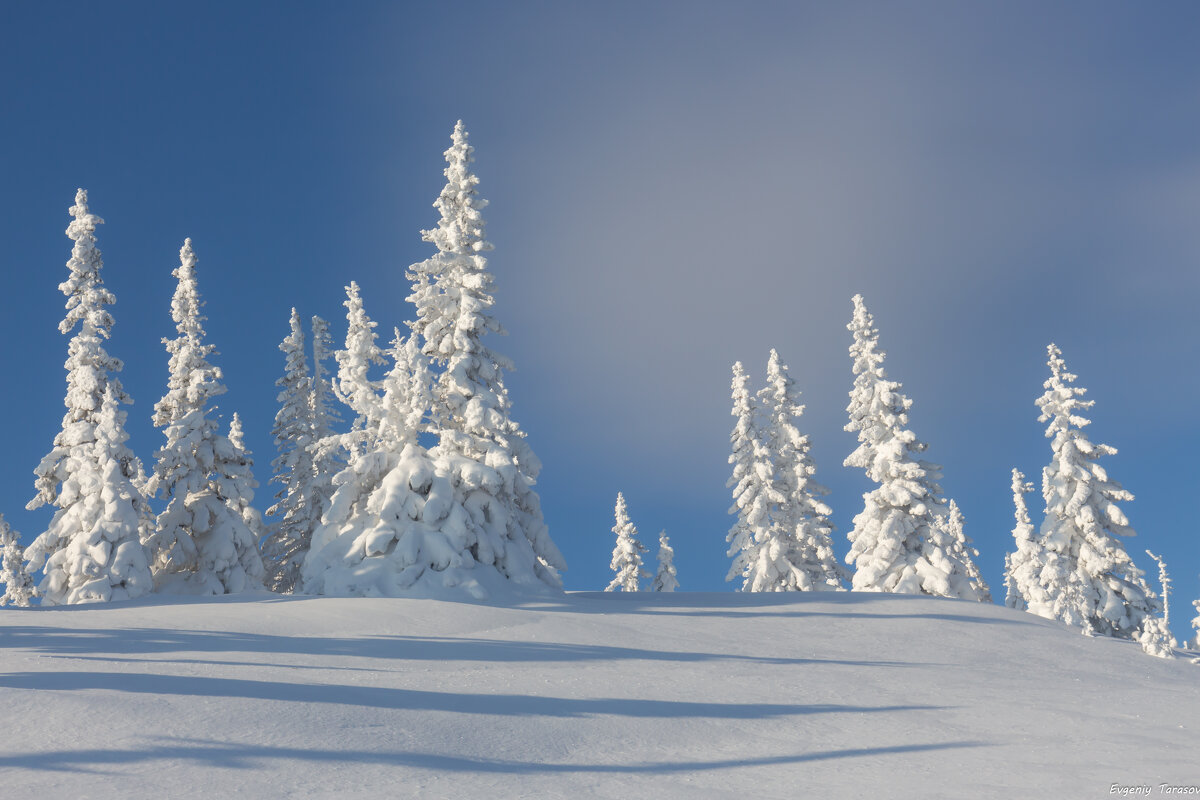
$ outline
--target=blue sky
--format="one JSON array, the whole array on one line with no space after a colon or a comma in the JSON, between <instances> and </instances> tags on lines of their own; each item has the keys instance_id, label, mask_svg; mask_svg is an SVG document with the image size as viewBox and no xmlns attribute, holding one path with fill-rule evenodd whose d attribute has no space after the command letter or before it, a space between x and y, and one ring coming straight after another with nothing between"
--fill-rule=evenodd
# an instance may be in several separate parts
<instances>
[{"instance_id":1,"label":"blue sky","mask_svg":"<svg viewBox=\"0 0 1200 800\"><path fill-rule=\"evenodd\" d=\"M500 318L511 334L496 346L518 364L509 382L517 415L545 466L540 488L551 532L568 559L567 588L595 589L607 582L612 504L620 489L646 541L668 529L685 590L725 588L730 364L740 358L761 382L769 347L777 347L803 392L819 478L831 487L840 551L867 482L840 463L855 443L842 429L849 378L849 296L862 291L881 331L889 372L914 400L911 425L945 469L944 487L961 505L987 577L997 591L1012 524L1008 471L1015 465L1035 479L1050 455L1033 405L1045 376L1045 344L1054 340L1094 400L1092 436L1121 450L1106 466L1138 498L1125 509L1140 536L1126 544L1147 570L1146 546L1165 555L1176 580L1174 629L1182 635L1200 588L1196 520L1200 334L1193 318L1200 292L1200 62L1192 41L1200 11L1189 4L1044 3L225 3L115 3L9 5L0 28L0 243L2 412L12 420L0 469L0 509L28 540L48 523L48 512L24 512L36 466L60 425L66 339L57 332L69 241L62 235L76 186L90 190L108 284L118 297L111 353L125 360L132 447L148 461L162 438L148 420L165 387L171 275L183 237L193 237L213 342L229 388L220 412L241 412L265 483L282 339L291 306L344 328L342 286L355 279L383 331L409 318L403 269L430 254L418 231L431 226L451 125L462 117L471 133L487 212Z\"/></svg>"}]
</instances>

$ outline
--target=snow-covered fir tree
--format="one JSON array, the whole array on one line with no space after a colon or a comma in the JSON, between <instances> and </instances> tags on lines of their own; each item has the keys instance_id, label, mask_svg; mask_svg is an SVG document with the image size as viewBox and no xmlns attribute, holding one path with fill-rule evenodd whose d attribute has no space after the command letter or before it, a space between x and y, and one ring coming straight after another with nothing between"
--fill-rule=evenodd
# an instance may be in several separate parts
<instances>
[{"instance_id":1,"label":"snow-covered fir tree","mask_svg":"<svg viewBox=\"0 0 1200 800\"><path fill-rule=\"evenodd\" d=\"M742 591L760 591L767 571L759 568L763 560L769 565L775 563L768 538L771 525L771 508L780 505L785 499L778 489L773 465L762 434L756 400L749 387L749 378L740 361L732 367L732 414L736 421L730 438L732 451L728 462L734 466L726 487L732 488L733 502L728 513L738 515L727 536L729 547L727 553L733 560L725 580L730 581L742 578ZM769 544L764 554L763 542Z\"/></svg>"},{"instance_id":2,"label":"snow-covered fir tree","mask_svg":"<svg viewBox=\"0 0 1200 800\"><path fill-rule=\"evenodd\" d=\"M335 398L326 365L334 357L328 322L318 316L313 316L311 320L313 365L311 398L313 451L312 456L314 475L311 494L314 511L313 518L318 523L329 508L334 490L333 478L344 466L341 447L322 447L321 443L330 441L335 435L335 427L341 420L334 406Z\"/></svg>"},{"instance_id":3,"label":"snow-covered fir tree","mask_svg":"<svg viewBox=\"0 0 1200 800\"><path fill-rule=\"evenodd\" d=\"M1047 349L1051 377L1044 383L1045 393L1035 402L1041 412L1038 421L1048 423L1045 434L1051 440L1052 460L1043 470L1044 519L1040 530L1048 561L1042 571L1042 581L1052 604L1042 615L1082 628L1085 632L1127 638L1137 638L1146 620L1157 615L1159 602L1117 537L1135 535L1118 503L1133 500L1133 495L1111 479L1096 459L1117 453L1114 447L1092 443L1082 429L1091 422L1081 414L1095 403L1081 399L1087 389L1073 385L1077 377L1067 371L1060 350L1052 343Z\"/></svg>"},{"instance_id":4,"label":"snow-covered fir tree","mask_svg":"<svg viewBox=\"0 0 1200 800\"><path fill-rule=\"evenodd\" d=\"M805 409L798 401L799 393L776 351L771 349L768 362L766 387L759 393L760 406L767 417L765 424L765 443L768 456L773 463L776 486L781 499L771 510L771 523L764 540L760 540L753 591L802 590L841 590L849 576L834 554L831 535L833 527L828 518L832 511L821 499L829 494L829 490L815 481L816 466L811 456L808 437L800 433L795 423Z\"/></svg>"},{"instance_id":5,"label":"snow-covered fir tree","mask_svg":"<svg viewBox=\"0 0 1200 800\"><path fill-rule=\"evenodd\" d=\"M617 535L610 566L616 575L604 591L609 592L614 591L635 592L640 591L640 579L649 578L650 574L642 568L644 547L638 539L638 532L628 516L627 504L623 495L619 491L615 508L615 524L611 530Z\"/></svg>"},{"instance_id":6,"label":"snow-covered fir tree","mask_svg":"<svg viewBox=\"0 0 1200 800\"><path fill-rule=\"evenodd\" d=\"M280 389L277 399L280 405L272 432L279 454L272 462L274 481L282 486L276 496L277 502L267 510L267 515L276 519L270 526L261 548L267 575L267 587L276 592L291 593L296 587L301 564L308 551L313 530L320 524L320 514L313 497L317 475L313 457L316 438L314 426L314 386L305 358L305 337L299 314L293 307L290 319L290 331L279 346L285 357L284 375L275 382Z\"/></svg>"},{"instance_id":7,"label":"snow-covered fir tree","mask_svg":"<svg viewBox=\"0 0 1200 800\"><path fill-rule=\"evenodd\" d=\"M352 409L361 420L372 419L347 435L351 440L347 465L333 480L335 491L321 527L314 533L311 548L302 568L303 591L313 594L383 596L458 587L477 597L486 596L487 590L471 572L472 563L463 552L467 538L466 508L454 502L455 493L445 470L440 470L418 438L426 430L430 395L428 362L412 336L405 340L397 330L389 354L394 365L381 382L382 395L352 389L348 372L340 377L343 398L354 399ZM366 319L355 304L347 303L351 315ZM348 363L342 352L338 363Z\"/></svg>"},{"instance_id":8,"label":"snow-covered fir tree","mask_svg":"<svg viewBox=\"0 0 1200 800\"><path fill-rule=\"evenodd\" d=\"M677 572L673 562L674 551L664 530L660 532L659 545L657 556L657 570L651 589L656 592L674 592L678 587Z\"/></svg>"},{"instance_id":9,"label":"snow-covered fir tree","mask_svg":"<svg viewBox=\"0 0 1200 800\"><path fill-rule=\"evenodd\" d=\"M12 605L20 607L28 607L31 601L36 595L32 577L26 569L24 549L20 545L18 536L0 513L0 584L4 584L4 591L0 598L0 606Z\"/></svg>"},{"instance_id":10,"label":"snow-covered fir tree","mask_svg":"<svg viewBox=\"0 0 1200 800\"><path fill-rule=\"evenodd\" d=\"M1192 649L1200 651L1200 599L1193 601L1193 606L1196 612L1196 616L1192 620L1191 626L1195 632L1191 645Z\"/></svg>"},{"instance_id":11,"label":"snow-covered fir tree","mask_svg":"<svg viewBox=\"0 0 1200 800\"><path fill-rule=\"evenodd\" d=\"M1159 580L1162 592L1162 616L1147 617L1137 637L1145 653L1158 657L1165 658L1174 658L1174 649L1178 644L1170 632L1169 621L1169 599L1171 580L1167 571L1164 559L1147 549L1146 553L1159 566Z\"/></svg>"},{"instance_id":12,"label":"snow-covered fir tree","mask_svg":"<svg viewBox=\"0 0 1200 800\"><path fill-rule=\"evenodd\" d=\"M253 505L254 491L259 485L254 477L252 452L245 445L243 429L239 413L233 412L227 436L217 442L214 470L214 484L218 495L223 498L226 508L243 522L251 537L250 542L257 543L262 540L266 532L261 514ZM245 588L259 588L265 583L266 573L260 554L256 547L245 547L239 545L237 549L242 572L249 578Z\"/></svg>"},{"instance_id":13,"label":"snow-covered fir tree","mask_svg":"<svg viewBox=\"0 0 1200 800\"><path fill-rule=\"evenodd\" d=\"M143 542L153 529L152 514L136 484L141 474L130 475L133 456L126 446L125 412L119 408L115 386L110 382L105 391L92 433L96 439L77 449L65 464L61 496L73 499L56 513L50 528L32 543L26 554L32 571L44 567L45 575L37 589L44 605L116 601L134 598L152 591L154 584Z\"/></svg>"},{"instance_id":14,"label":"snow-covered fir tree","mask_svg":"<svg viewBox=\"0 0 1200 800\"><path fill-rule=\"evenodd\" d=\"M474 561L494 567L510 580L525 584L531 577L553 588L562 586L558 573L566 564L550 537L534 485L542 467L511 414L511 403L502 374L512 369L512 363L485 343L486 335L504 333L493 313L493 280L484 254L493 248L485 239L485 225L481 212L488 203L477 194L478 179L470 170L474 151L461 120L454 127L451 146L445 153L447 183L434 205L440 213L438 227L421 234L439 250L434 256L409 268L408 276L415 282L409 300L416 305L416 319L411 325L414 336L419 336L424 354L443 367L433 388L432 419L438 438L437 457L449 470L457 501L469 510L469 542L467 550Z\"/></svg>"},{"instance_id":15,"label":"snow-covered fir tree","mask_svg":"<svg viewBox=\"0 0 1200 800\"><path fill-rule=\"evenodd\" d=\"M1034 485L1025 480L1025 475L1015 468L1012 471L1012 485L1015 525L1012 531L1017 550L1005 555L1005 566L1006 606L1046 617L1053 602L1041 583L1041 573L1046 563L1046 554L1039 536L1035 533L1024 496L1034 491Z\"/></svg>"},{"instance_id":16,"label":"snow-covered fir tree","mask_svg":"<svg viewBox=\"0 0 1200 800\"><path fill-rule=\"evenodd\" d=\"M938 482L942 468L919 457L927 448L907 426L912 401L901 392L901 384L888 378L883 366L886 354L879 347L877 330L860 294L853 298L854 313L848 328L854 336L850 351L855 379L848 407L849 421L845 429L858 435L859 446L845 461L845 466L861 468L878 487L864 495L864 510L854 518L854 528L848 535L852 547L846 559L856 567L851 586L854 590L923 594L981 601L982 594L972 575L979 572L967 563L969 555L953 541L942 520L947 512Z\"/></svg>"},{"instance_id":17,"label":"snow-covered fir tree","mask_svg":"<svg viewBox=\"0 0 1200 800\"><path fill-rule=\"evenodd\" d=\"M949 503L947 516L941 518L943 529L952 543L957 558L966 566L968 579L976 591L980 602L990 603L992 599L989 588L976 565L975 559L979 557L978 550L973 547L971 541L964 533L965 520L957 503L952 498Z\"/></svg>"},{"instance_id":18,"label":"snow-covered fir tree","mask_svg":"<svg viewBox=\"0 0 1200 800\"><path fill-rule=\"evenodd\" d=\"M74 242L67 280L58 287L67 297L67 313L59 328L64 335L75 331L68 346L66 412L52 449L35 470L37 495L27 504L30 511L48 503L57 509L47 530L37 537L26 551L30 572L45 569L38 590L44 604L51 605L128 599L149 592L153 586L141 541L151 530L150 512L137 486L144 477L141 463L127 447L121 403L131 403L114 374L122 369L122 362L106 353L103 343L109 336L114 320L106 308L116 302L101 280L102 258L96 245L95 230L104 221L89 211L87 191L79 189L69 214L74 218L65 233Z\"/></svg>"},{"instance_id":19,"label":"snow-covered fir tree","mask_svg":"<svg viewBox=\"0 0 1200 800\"><path fill-rule=\"evenodd\" d=\"M332 387L338 399L354 413L350 434L339 438L350 459L365 452L378 439L378 427L382 409L378 382L370 377L371 369L387 363L377 343L376 324L366 313L359 286L353 281L346 287L347 331L344 349L334 354L339 370ZM321 451L327 455L336 451L326 446Z\"/></svg>"},{"instance_id":20,"label":"snow-covered fir tree","mask_svg":"<svg viewBox=\"0 0 1200 800\"><path fill-rule=\"evenodd\" d=\"M247 524L241 506L244 496L230 494L247 488L240 474L242 458L212 418L212 400L225 392L220 369L208 362L216 347L204 341L202 302L196 283L196 257L188 238L180 250L180 266L173 271L178 283L170 306L178 337L163 340L169 355L168 391L155 406L154 424L165 432L166 444L158 453L154 471L146 484L148 494L158 494L168 500L167 508L158 516L155 533L145 542L152 553L156 587L173 591L201 594L223 594L261 588L264 571L257 547L259 538Z\"/></svg>"}]
</instances>

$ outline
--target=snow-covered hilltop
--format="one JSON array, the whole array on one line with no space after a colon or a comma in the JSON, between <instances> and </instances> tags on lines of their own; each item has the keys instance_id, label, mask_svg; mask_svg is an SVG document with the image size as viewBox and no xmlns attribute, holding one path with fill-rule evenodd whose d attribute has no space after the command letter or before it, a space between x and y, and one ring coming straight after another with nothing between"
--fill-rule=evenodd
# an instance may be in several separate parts
<instances>
[{"instance_id":1,"label":"snow-covered hilltop","mask_svg":"<svg viewBox=\"0 0 1200 800\"><path fill-rule=\"evenodd\" d=\"M279 598L266 594L34 610L0 608L0 692L11 721L0 734L5 797L515 797L849 797L1092 798L1109 796L1111 785L1200 784L1194 768L1200 733L1195 665L1145 657L1135 642L1082 637L1062 624L994 605L908 595L838 592L771 594L596 593L508 605L383 598Z\"/></svg>"}]
</instances>

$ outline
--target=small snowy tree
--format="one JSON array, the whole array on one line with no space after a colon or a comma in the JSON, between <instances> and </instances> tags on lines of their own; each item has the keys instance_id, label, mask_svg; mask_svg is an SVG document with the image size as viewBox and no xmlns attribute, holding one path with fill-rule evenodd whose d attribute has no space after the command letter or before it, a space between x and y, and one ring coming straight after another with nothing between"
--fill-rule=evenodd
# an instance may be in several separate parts
<instances>
[{"instance_id":1,"label":"small snowy tree","mask_svg":"<svg viewBox=\"0 0 1200 800\"><path fill-rule=\"evenodd\" d=\"M1110 479L1096 459L1117 453L1114 447L1091 443L1081 428L1091 423L1081 414L1095 402L1081 400L1087 389L1072 385L1077 377L1067 371L1059 349L1051 343L1047 349L1051 377L1044 383L1045 392L1036 402L1041 412L1039 421L1048 423L1045 436L1051 440L1052 460L1043 471L1043 495L1046 507L1040 535L1048 557L1041 580L1053 604L1043 615L1082 628L1084 632L1127 638L1137 638L1146 618L1156 616L1159 602L1117 537L1135 535L1117 502L1133 500L1132 494Z\"/></svg>"},{"instance_id":2,"label":"small snowy tree","mask_svg":"<svg viewBox=\"0 0 1200 800\"><path fill-rule=\"evenodd\" d=\"M664 531L660 531L659 546L657 557L657 571L651 589L656 592L674 592L678 587L677 573L673 561L674 552Z\"/></svg>"},{"instance_id":3,"label":"small snowy tree","mask_svg":"<svg viewBox=\"0 0 1200 800\"><path fill-rule=\"evenodd\" d=\"M1191 625L1195 633L1192 643L1192 649L1196 650L1200 650L1200 600L1194 600L1193 604L1196 614L1192 621Z\"/></svg>"},{"instance_id":4,"label":"small snowy tree","mask_svg":"<svg viewBox=\"0 0 1200 800\"><path fill-rule=\"evenodd\" d=\"M377 441L379 421L382 411L378 382L370 377L370 369L387 363L377 344L376 324L365 312L359 286L353 281L346 288L347 296L346 305L348 326L344 349L335 354L338 370L336 379L331 386L338 399L354 412L350 434L341 438L351 460L371 447ZM323 452L327 454L333 452L325 447Z\"/></svg>"},{"instance_id":5,"label":"small snowy tree","mask_svg":"<svg viewBox=\"0 0 1200 800\"><path fill-rule=\"evenodd\" d=\"M635 592L640 591L640 579L650 577L649 573L642 569L642 553L646 550L637 537L637 530L629 518L626 503L623 494L618 492L615 510L615 524L611 530L617 535L610 566L616 575L604 591L614 591Z\"/></svg>"},{"instance_id":6,"label":"small snowy tree","mask_svg":"<svg viewBox=\"0 0 1200 800\"><path fill-rule=\"evenodd\" d=\"M848 537L852 546L846 560L854 565L853 590L924 594L980 601L983 595L972 575L979 575L964 548L957 546L941 520L947 513L938 483L942 467L919 458L926 448L907 427L911 400L901 393L902 384L888 379L883 367L886 354L878 346L878 332L860 294L855 296L853 318L848 328L854 336L850 351L855 379L848 407L849 421L845 429L858 435L859 446L845 461L845 466L861 468L879 487L864 495L864 510L857 515Z\"/></svg>"},{"instance_id":7,"label":"small snowy tree","mask_svg":"<svg viewBox=\"0 0 1200 800\"><path fill-rule=\"evenodd\" d=\"M161 495L169 501L166 509L158 516L156 532L146 541L152 555L156 586L174 591L201 594L224 594L260 588L264 571L257 548L258 537L247 525L240 506L242 500L229 492L247 488L239 476L241 458L227 437L218 432L210 401L225 392L220 369L207 361L216 348L204 342L202 302L197 286L195 271L197 260L188 238L180 250L180 265L172 272L178 281L171 308L178 336L163 341L170 356L167 394L155 405L154 424L164 431L167 442L157 455L154 473L146 483L148 493Z\"/></svg>"},{"instance_id":8,"label":"small snowy tree","mask_svg":"<svg viewBox=\"0 0 1200 800\"><path fill-rule=\"evenodd\" d=\"M102 283L102 257L96 245L95 230L104 221L89 211L86 191L79 189L66 234L74 242L67 280L58 287L67 297L67 314L58 329L65 335L76 329L68 347L66 412L53 448L35 470L37 495L27 504L30 511L49 503L57 508L49 527L31 543L26 553L31 573L45 568L38 590L44 604L51 605L128 599L151 591L152 583L141 540L151 532L150 512L138 487L143 477L141 462L126 448L125 415L118 404L131 402L113 373L120 371L123 364L104 350L103 341L108 338L114 321L106 308L116 300Z\"/></svg>"},{"instance_id":9,"label":"small snowy tree","mask_svg":"<svg viewBox=\"0 0 1200 800\"><path fill-rule=\"evenodd\" d=\"M766 582L767 573L758 566L765 562L769 567L775 560L769 537L771 522L770 510L786 500L777 488L774 468L759 425L757 403L749 388L749 380L740 361L733 364L732 395L733 405L731 413L736 420L731 436L732 451L728 462L734 466L726 487L731 487L734 501L728 512L738 516L727 536L728 548L727 555L733 559L725 580L730 581L742 578L742 591L759 591ZM774 542L776 551L782 543Z\"/></svg>"},{"instance_id":10,"label":"small snowy tree","mask_svg":"<svg viewBox=\"0 0 1200 800\"><path fill-rule=\"evenodd\" d=\"M1005 556L1005 566L1006 606L1046 617L1052 605L1052 601L1041 582L1041 573L1046 564L1046 554L1040 537L1035 534L1024 496L1034 490L1033 484L1025 480L1025 475L1015 468L1012 471L1012 484L1015 524L1012 532L1016 545L1016 551Z\"/></svg>"},{"instance_id":11,"label":"small snowy tree","mask_svg":"<svg viewBox=\"0 0 1200 800\"><path fill-rule=\"evenodd\" d=\"M25 566L24 550L19 543L19 537L11 528L2 515L0 515L0 583L4 583L5 591L0 597L0 607L11 604L20 607L28 607L32 598L36 596L32 578Z\"/></svg>"},{"instance_id":12,"label":"small snowy tree","mask_svg":"<svg viewBox=\"0 0 1200 800\"><path fill-rule=\"evenodd\" d=\"M989 587L983 578L974 559L979 557L978 551L971 546L971 540L965 536L964 527L965 521L960 509L952 498L949 502L947 515L941 519L943 529L952 544L956 559L965 565L968 581L975 591L979 602L990 603L992 600Z\"/></svg>"},{"instance_id":13,"label":"small snowy tree","mask_svg":"<svg viewBox=\"0 0 1200 800\"><path fill-rule=\"evenodd\" d=\"M285 357L284 375L275 382L280 389L277 399L280 404L272 431L279 455L273 460L274 480L283 486L276 496L277 502L267 510L267 516L277 517L262 544L262 555L268 576L267 585L273 592L288 593L294 591L302 562L308 551L313 531L321 521L313 496L313 487L316 476L313 454L315 439L313 407L313 383L306 364L304 334L299 315L293 307L290 320L290 334L278 345Z\"/></svg>"},{"instance_id":14,"label":"small snowy tree","mask_svg":"<svg viewBox=\"0 0 1200 800\"><path fill-rule=\"evenodd\" d=\"M1163 658L1174 658L1174 648L1177 644L1176 640L1171 636L1169 624L1169 595L1171 582L1163 558L1146 549L1147 555L1156 562L1159 568L1159 579L1162 590L1162 616L1153 615L1145 617L1138 635L1138 640L1147 654Z\"/></svg>"}]
</instances>

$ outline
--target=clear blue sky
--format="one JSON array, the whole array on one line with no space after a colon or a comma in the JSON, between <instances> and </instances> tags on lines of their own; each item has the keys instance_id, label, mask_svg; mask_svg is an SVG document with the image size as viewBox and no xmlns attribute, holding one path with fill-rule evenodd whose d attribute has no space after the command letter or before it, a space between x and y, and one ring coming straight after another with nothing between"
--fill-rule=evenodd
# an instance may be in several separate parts
<instances>
[{"instance_id":1,"label":"clear blue sky","mask_svg":"<svg viewBox=\"0 0 1200 800\"><path fill-rule=\"evenodd\" d=\"M1093 438L1121 449L1106 467L1138 497L1126 509L1140 536L1127 546L1147 570L1146 546L1164 554L1177 582L1175 630L1182 635L1200 590L1196 519L1200 333L1194 320L1200 286L1200 58L1193 43L1200 12L1193 4L1061 3L149 3L8 4L0 32L0 230L2 410L10 422L0 469L0 508L29 541L50 515L25 512L35 467L60 426L66 338L57 333L69 241L63 236L75 187L86 187L100 216L106 281L118 297L111 353L125 360L133 448L149 462L162 437L148 421L165 384L171 274L183 237L194 238L212 339L229 388L220 412L241 411L265 483L273 450L269 434L289 308L330 318L341 335L343 285L356 279L383 331L409 318L403 269L430 254L418 231L431 225L451 125L464 118L476 147L498 287L498 314L512 335L498 345L519 367L510 380L516 414L545 465L540 490L553 535L568 559L567 588L595 590L607 582L612 503L622 489L645 541L668 529L685 590L725 588L730 364L740 358L760 382L769 347L777 347L803 391L820 479L831 487L840 549L867 482L839 464L855 443L841 428L849 383L849 296L862 291L880 326L889 370L914 400L912 426L945 468L945 490L960 503L996 592L1012 526L1008 471L1016 465L1036 480L1049 455L1033 405L1046 373L1044 346L1054 340L1095 401Z\"/></svg>"}]
</instances>

